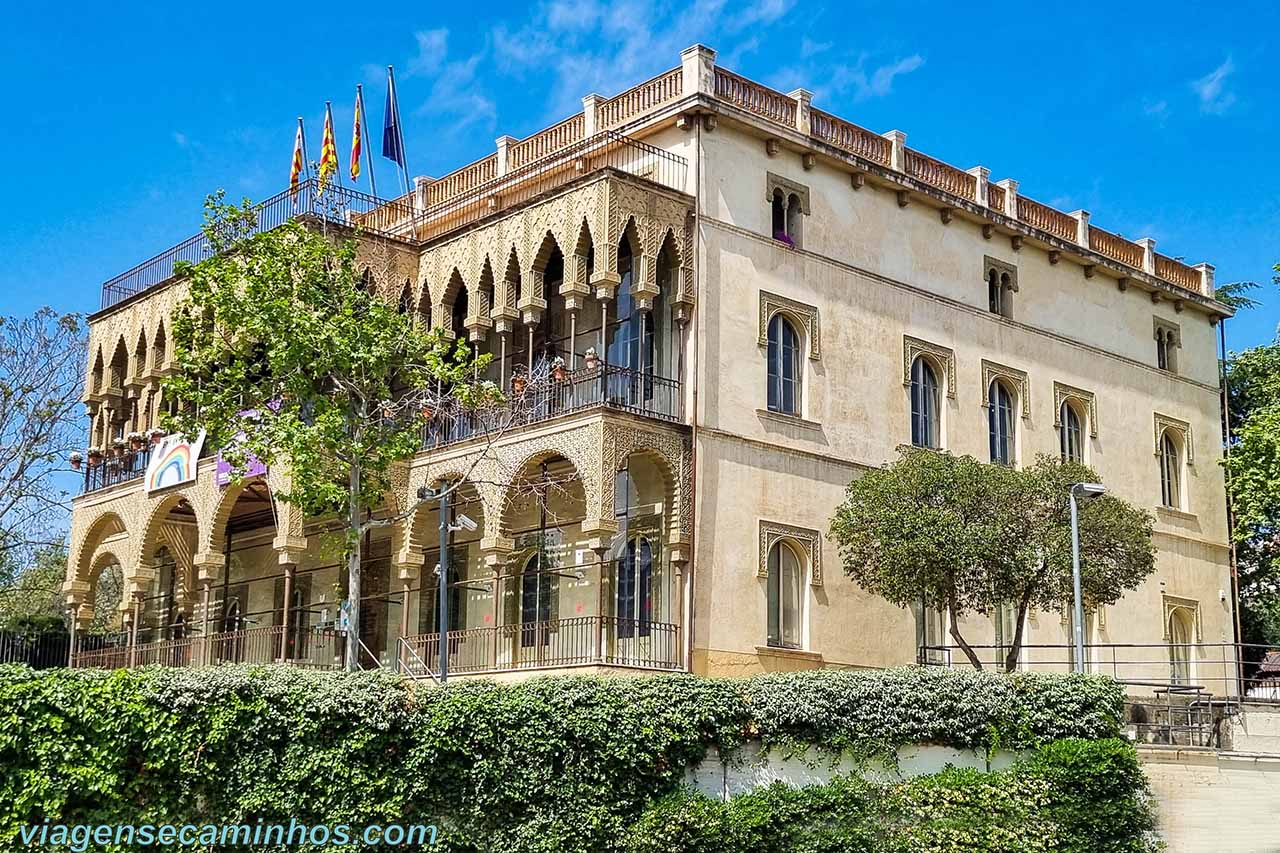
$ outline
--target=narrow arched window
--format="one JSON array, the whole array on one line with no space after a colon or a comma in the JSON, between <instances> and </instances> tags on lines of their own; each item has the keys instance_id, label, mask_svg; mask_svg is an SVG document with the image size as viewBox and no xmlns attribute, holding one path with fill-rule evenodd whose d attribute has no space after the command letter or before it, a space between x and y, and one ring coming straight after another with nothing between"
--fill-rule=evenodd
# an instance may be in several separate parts
<instances>
[{"instance_id":1,"label":"narrow arched window","mask_svg":"<svg viewBox=\"0 0 1280 853\"><path fill-rule=\"evenodd\" d=\"M1004 293L997 271L993 269L988 272L988 283L989 311L994 314L1003 315Z\"/></svg>"},{"instance_id":2,"label":"narrow arched window","mask_svg":"<svg viewBox=\"0 0 1280 853\"><path fill-rule=\"evenodd\" d=\"M786 205L782 191L778 188L773 194L771 202L772 224L772 234L775 239L787 241L787 214Z\"/></svg>"},{"instance_id":3,"label":"narrow arched window","mask_svg":"<svg viewBox=\"0 0 1280 853\"><path fill-rule=\"evenodd\" d=\"M912 444L918 447L931 448L940 448L940 402L938 382L935 371L925 358L917 357L911 367L911 414Z\"/></svg>"},{"instance_id":4,"label":"narrow arched window","mask_svg":"<svg viewBox=\"0 0 1280 853\"><path fill-rule=\"evenodd\" d=\"M803 211L803 205L798 194L793 193L788 197L786 216L786 232L791 244L795 246L800 246Z\"/></svg>"},{"instance_id":5,"label":"narrow arched window","mask_svg":"<svg viewBox=\"0 0 1280 853\"><path fill-rule=\"evenodd\" d=\"M617 577L617 638L649 637L652 617L653 548L646 537L638 536L629 541L618 564Z\"/></svg>"},{"instance_id":6,"label":"narrow arched window","mask_svg":"<svg viewBox=\"0 0 1280 853\"><path fill-rule=\"evenodd\" d=\"M782 314L775 314L768 324L768 378L767 401L769 410L786 414L799 415L801 407L801 371L800 338L793 325Z\"/></svg>"},{"instance_id":7,"label":"narrow arched window","mask_svg":"<svg viewBox=\"0 0 1280 853\"><path fill-rule=\"evenodd\" d=\"M803 611L801 596L802 582L802 564L795 550L787 543L779 541L774 543L768 554L767 596L768 602L768 645L773 647L800 648L802 641L802 621Z\"/></svg>"},{"instance_id":8,"label":"narrow arched window","mask_svg":"<svg viewBox=\"0 0 1280 853\"><path fill-rule=\"evenodd\" d=\"M1083 462L1083 450L1081 420L1075 408L1071 403L1063 401L1060 412L1060 451L1062 461Z\"/></svg>"},{"instance_id":9,"label":"narrow arched window","mask_svg":"<svg viewBox=\"0 0 1280 853\"><path fill-rule=\"evenodd\" d=\"M1161 482L1161 501L1164 506L1177 509L1181 507L1181 462L1178 444L1167 429L1161 437L1159 458Z\"/></svg>"},{"instance_id":10,"label":"narrow arched window","mask_svg":"<svg viewBox=\"0 0 1280 853\"><path fill-rule=\"evenodd\" d=\"M993 380L989 388L989 436L990 456L991 462L1006 465L1011 464L1014 457L1014 416L1012 395L999 380Z\"/></svg>"},{"instance_id":11,"label":"narrow arched window","mask_svg":"<svg viewBox=\"0 0 1280 853\"><path fill-rule=\"evenodd\" d=\"M1167 628L1169 640L1169 650L1171 669L1171 682L1176 685L1190 683L1193 635L1193 629L1191 617L1184 608L1175 608L1169 614Z\"/></svg>"}]
</instances>

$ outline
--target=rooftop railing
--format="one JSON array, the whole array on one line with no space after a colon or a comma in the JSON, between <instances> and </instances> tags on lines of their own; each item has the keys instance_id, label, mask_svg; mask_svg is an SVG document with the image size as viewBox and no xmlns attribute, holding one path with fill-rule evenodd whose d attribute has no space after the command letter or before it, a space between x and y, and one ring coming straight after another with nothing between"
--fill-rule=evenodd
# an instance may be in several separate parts
<instances>
[{"instance_id":1,"label":"rooftop railing","mask_svg":"<svg viewBox=\"0 0 1280 853\"><path fill-rule=\"evenodd\" d=\"M688 162L681 157L613 131L605 131L566 146L500 175L492 157L473 165L426 186L422 194L429 206L416 207L414 192L389 201L332 182L322 188L315 177L302 182L297 189L280 192L255 206L256 222L254 233L269 231L295 218L317 219L343 225L356 225L365 231L408 240L429 240L605 168L636 176L668 188L684 191ZM102 288L101 309L107 309L172 278L178 262L198 263L213 252L203 232L107 281ZM561 125L551 129L555 139L565 138Z\"/></svg>"}]
</instances>

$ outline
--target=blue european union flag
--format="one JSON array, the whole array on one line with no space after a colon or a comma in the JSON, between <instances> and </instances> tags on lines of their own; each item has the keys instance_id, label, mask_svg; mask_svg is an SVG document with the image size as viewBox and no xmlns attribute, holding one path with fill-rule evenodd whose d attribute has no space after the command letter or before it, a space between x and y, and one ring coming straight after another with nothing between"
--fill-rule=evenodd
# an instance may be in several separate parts
<instances>
[{"instance_id":1,"label":"blue european union flag","mask_svg":"<svg viewBox=\"0 0 1280 853\"><path fill-rule=\"evenodd\" d=\"M386 100L384 110L384 122L382 148L382 156L395 162L403 168L405 167L405 158L402 133L399 119L397 97L396 99L394 80L391 68L388 67L388 84Z\"/></svg>"}]
</instances>

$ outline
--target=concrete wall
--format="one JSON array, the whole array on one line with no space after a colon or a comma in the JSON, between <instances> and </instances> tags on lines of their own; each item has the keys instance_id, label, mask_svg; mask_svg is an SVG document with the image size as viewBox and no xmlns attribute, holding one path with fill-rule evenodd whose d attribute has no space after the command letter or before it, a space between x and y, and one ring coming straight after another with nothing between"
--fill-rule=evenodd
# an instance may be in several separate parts
<instances>
[{"instance_id":1,"label":"concrete wall","mask_svg":"<svg viewBox=\"0 0 1280 853\"><path fill-rule=\"evenodd\" d=\"M1280 813L1280 755L1176 748L1140 747L1139 754L1158 805L1160 830L1172 853L1269 853L1280 850L1280 826L1275 819Z\"/></svg>"}]
</instances>

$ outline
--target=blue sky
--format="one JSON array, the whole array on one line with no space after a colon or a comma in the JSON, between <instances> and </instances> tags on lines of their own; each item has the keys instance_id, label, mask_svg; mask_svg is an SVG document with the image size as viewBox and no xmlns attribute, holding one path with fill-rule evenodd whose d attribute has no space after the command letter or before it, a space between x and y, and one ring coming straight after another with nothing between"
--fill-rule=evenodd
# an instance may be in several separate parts
<instances>
[{"instance_id":1,"label":"blue sky","mask_svg":"<svg viewBox=\"0 0 1280 853\"><path fill-rule=\"evenodd\" d=\"M961 167L981 164L1020 182L1023 193L1068 210L1087 208L1098 225L1133 238L1151 235L1166 254L1215 263L1219 280L1265 281L1264 306L1229 322L1229 346L1238 348L1271 340L1280 317L1280 289L1269 283L1280 254L1280 110L1280 4L1244 2L1210 15L1203 4L1051 4L804 3L797 0L673 3L656 0L572 0L513 4L308 3L221 3L202 7L70 2L10 9L0 39L0 75L10 83L10 127L3 150L10 201L0 237L0 313L25 313L43 303L79 312L97 308L100 282L197 231L204 194L222 186L233 196L265 197L286 186L296 115L306 118L312 157L318 152L324 100L333 100L340 154L346 158L354 84L364 82L374 137L381 122L385 64L396 65L411 171L438 176L491 151L497 135L525 136L581 108L581 96L592 91L608 96L677 64L679 50L699 40L718 49L720 64L786 91L802 86L816 92L815 104L876 131L904 130L908 144ZM394 181L390 163L380 162L383 196Z\"/></svg>"}]
</instances>

